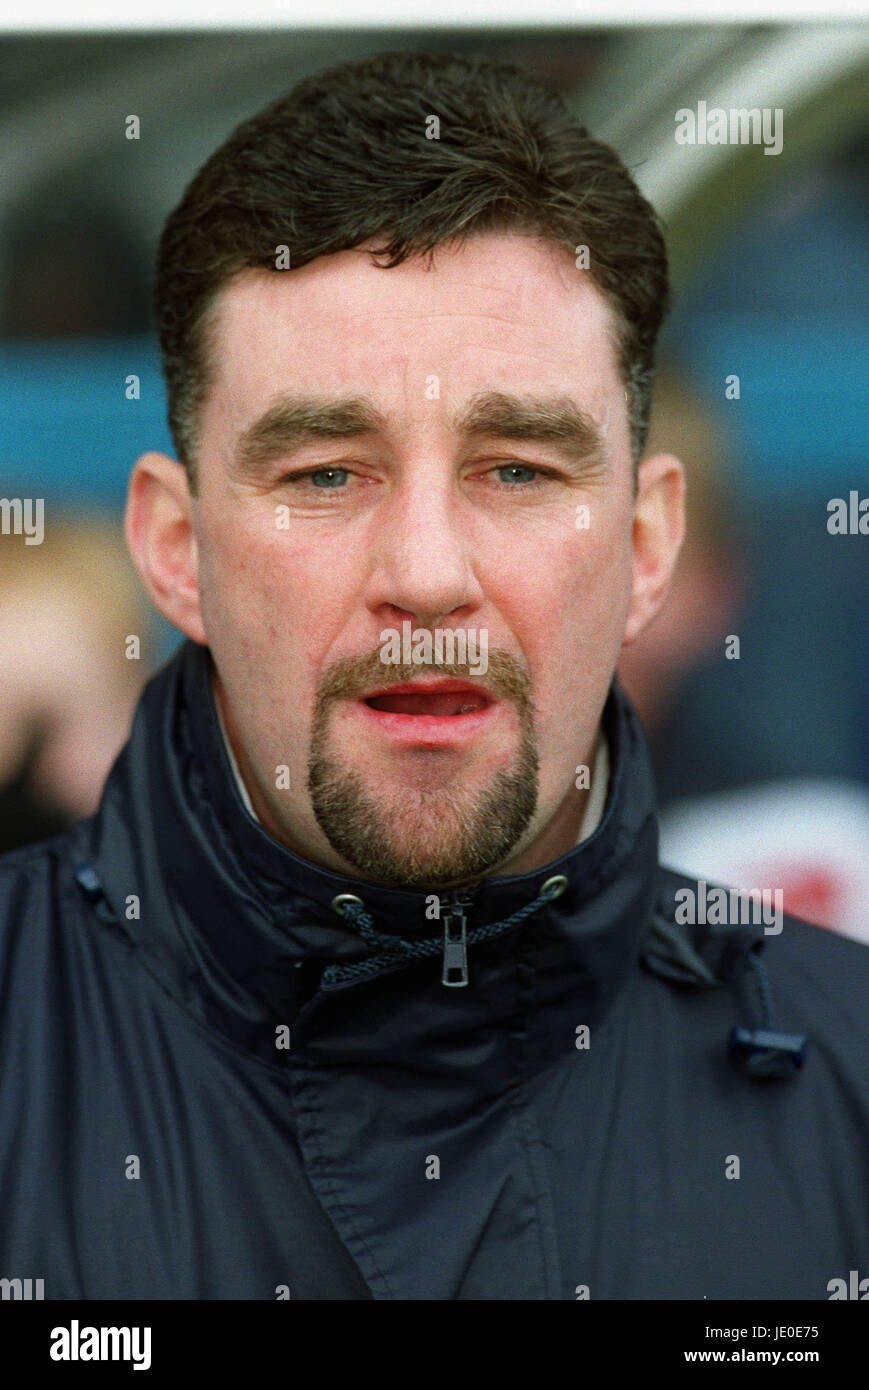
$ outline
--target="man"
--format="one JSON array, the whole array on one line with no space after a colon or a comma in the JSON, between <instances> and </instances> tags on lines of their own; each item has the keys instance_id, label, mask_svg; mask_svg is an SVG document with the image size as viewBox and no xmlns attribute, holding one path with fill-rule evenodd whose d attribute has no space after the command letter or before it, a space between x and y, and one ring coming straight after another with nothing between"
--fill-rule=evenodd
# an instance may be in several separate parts
<instances>
[{"instance_id":1,"label":"man","mask_svg":"<svg viewBox=\"0 0 869 1390\"><path fill-rule=\"evenodd\" d=\"M393 54L312 77L237 130L196 176L160 240L157 300L176 457L140 457L131 480L125 533L154 604L189 639L147 689L97 816L64 838L7 859L3 870L3 1274L45 1279L45 1298L450 1299L827 1298L829 1281L869 1268L867 951L860 945L737 903L658 868L654 799L643 737L612 676L620 653L663 605L682 537L683 470L670 454L643 455L655 341L668 296L665 252L653 213L613 151L590 138L558 100L515 69L459 58Z\"/></svg>"}]
</instances>

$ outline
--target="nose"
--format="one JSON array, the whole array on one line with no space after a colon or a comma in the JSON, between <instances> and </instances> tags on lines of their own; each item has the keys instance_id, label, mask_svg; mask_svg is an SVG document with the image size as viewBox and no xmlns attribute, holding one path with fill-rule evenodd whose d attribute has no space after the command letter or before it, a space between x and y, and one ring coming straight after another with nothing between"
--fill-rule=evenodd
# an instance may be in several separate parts
<instances>
[{"instance_id":1,"label":"nose","mask_svg":"<svg viewBox=\"0 0 869 1390\"><path fill-rule=\"evenodd\" d=\"M435 466L419 468L413 477L403 481L379 518L376 554L369 591L369 606L382 618L411 617L421 626L429 628L448 615L465 621L469 611L481 604L482 590L476 575L475 539L472 513L463 505L450 478Z\"/></svg>"}]
</instances>

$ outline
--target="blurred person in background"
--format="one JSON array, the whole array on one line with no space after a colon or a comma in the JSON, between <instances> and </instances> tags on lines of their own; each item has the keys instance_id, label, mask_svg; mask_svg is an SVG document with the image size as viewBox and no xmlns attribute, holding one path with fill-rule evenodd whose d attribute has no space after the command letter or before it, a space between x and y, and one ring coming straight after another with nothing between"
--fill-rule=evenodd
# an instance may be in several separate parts
<instances>
[{"instance_id":1,"label":"blurred person in background","mask_svg":"<svg viewBox=\"0 0 869 1390\"><path fill-rule=\"evenodd\" d=\"M112 522L50 514L41 544L28 545L17 535L0 536L0 851L52 835L96 811L107 773L129 733L133 710L152 665L151 632L154 624L117 529Z\"/></svg>"},{"instance_id":2,"label":"blurred person in background","mask_svg":"<svg viewBox=\"0 0 869 1390\"><path fill-rule=\"evenodd\" d=\"M662 362L655 383L649 438L653 452L665 439L686 466L686 534L666 602L651 625L620 656L618 676L637 709L650 742L659 794L666 799L668 759L680 754L678 724L673 723L677 692L684 676L702 662L723 655L725 636L732 632L748 600L750 589L750 557L742 546L735 502L725 471L725 453L720 441L727 438L721 422L675 366Z\"/></svg>"},{"instance_id":3,"label":"blurred person in background","mask_svg":"<svg viewBox=\"0 0 869 1390\"><path fill-rule=\"evenodd\" d=\"M741 504L727 469L727 431L721 417L674 365L662 365L656 384L649 445L653 452L666 442L684 462L688 479L686 536L667 601L652 624L622 654L618 670L624 688L636 706L649 739L658 786L662 796L660 853L663 861L681 871L745 889L770 882L781 886L785 911L809 921L869 942L869 792L858 783L830 777L783 778L694 798L665 799L672 761L687 762L704 758L704 746L685 738L678 700L686 677L703 663L721 663L724 683L725 640L736 633L752 599L752 565L740 523ZM752 699L751 681L740 686L740 698Z\"/></svg>"}]
</instances>

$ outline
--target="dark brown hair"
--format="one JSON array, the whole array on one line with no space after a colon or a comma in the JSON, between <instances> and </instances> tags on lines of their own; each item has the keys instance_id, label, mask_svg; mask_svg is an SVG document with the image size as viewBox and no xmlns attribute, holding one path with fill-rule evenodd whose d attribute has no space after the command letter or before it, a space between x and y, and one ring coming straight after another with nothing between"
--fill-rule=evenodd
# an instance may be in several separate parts
<instances>
[{"instance_id":1,"label":"dark brown hair","mask_svg":"<svg viewBox=\"0 0 869 1390\"><path fill-rule=\"evenodd\" d=\"M375 240L383 270L396 266L413 254L430 254L438 244L479 233L511 230L540 235L574 253L577 246L589 247L589 274L613 311L617 355L627 394L634 463L641 457L648 429L656 338L669 301L666 251L656 215L611 147L591 137L560 98L516 66L475 57L401 51L344 63L304 79L287 94L241 124L199 170L163 229L158 252L156 307L173 439L195 489L195 441L199 411L209 385L208 314L217 293L244 267L275 269L279 246L289 247L291 268ZM439 120L439 138L426 138L434 115Z\"/></svg>"}]
</instances>

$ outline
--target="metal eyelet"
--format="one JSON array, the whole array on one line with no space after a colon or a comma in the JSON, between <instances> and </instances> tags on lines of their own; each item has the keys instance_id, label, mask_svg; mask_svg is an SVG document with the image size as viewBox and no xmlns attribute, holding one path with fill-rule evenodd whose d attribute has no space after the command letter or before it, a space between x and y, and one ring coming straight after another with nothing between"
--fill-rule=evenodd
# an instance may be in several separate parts
<instances>
[{"instance_id":1,"label":"metal eyelet","mask_svg":"<svg viewBox=\"0 0 869 1390\"><path fill-rule=\"evenodd\" d=\"M551 901L561 896L568 886L568 879L563 875L557 875L548 879L542 886L539 891L539 895L546 894L549 889L549 899Z\"/></svg>"},{"instance_id":2,"label":"metal eyelet","mask_svg":"<svg viewBox=\"0 0 869 1390\"><path fill-rule=\"evenodd\" d=\"M343 916L343 905L346 903L352 903L363 907L364 905L361 899L356 895L347 893L338 895L332 900L330 906L339 916Z\"/></svg>"}]
</instances>

